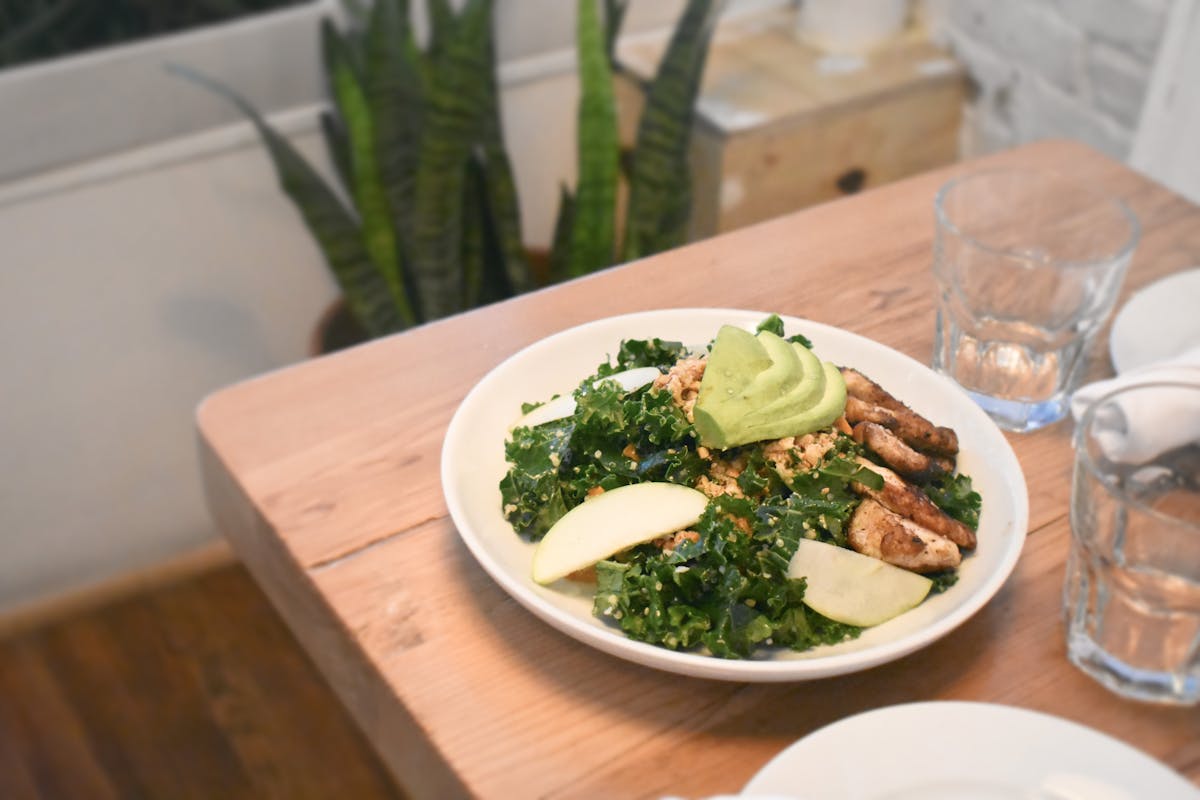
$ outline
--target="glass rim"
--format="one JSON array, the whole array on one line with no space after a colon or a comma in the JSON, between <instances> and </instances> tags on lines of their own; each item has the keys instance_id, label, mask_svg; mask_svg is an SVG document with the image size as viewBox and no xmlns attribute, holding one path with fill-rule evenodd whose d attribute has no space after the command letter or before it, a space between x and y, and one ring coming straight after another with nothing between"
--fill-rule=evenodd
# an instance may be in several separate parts
<instances>
[{"instance_id":1,"label":"glass rim","mask_svg":"<svg viewBox=\"0 0 1200 800\"><path fill-rule=\"evenodd\" d=\"M980 250L990 254L1009 259L1027 261L1029 255L1012 249L991 245L966 232L948 216L944 203L953 190L973 180L1002 175L1061 180L1075 185L1080 191L1113 208L1125 219L1129 228L1128 236L1122 245L1111 253L1098 255L1086 260L1052 262L1055 268L1065 268L1093 266L1099 263L1122 260L1130 256L1140 242L1141 226L1137 217L1122 199L1099 190L1091 182L1052 170L996 167L972 172L952 178L944 183L935 194L934 204L935 216L942 226Z\"/></svg>"},{"instance_id":2,"label":"glass rim","mask_svg":"<svg viewBox=\"0 0 1200 800\"><path fill-rule=\"evenodd\" d=\"M1110 390L1089 404L1077 425L1072 438L1077 462L1083 465L1107 494L1154 519L1191 530L1200 534L1200 520L1192 520L1160 511L1131 496L1123 489L1113 486L1104 476L1086 444L1085 438L1098 409L1112 398L1139 390L1171 388L1188 390L1200 394L1200 383L1180 380L1155 380L1129 384Z\"/></svg>"}]
</instances>

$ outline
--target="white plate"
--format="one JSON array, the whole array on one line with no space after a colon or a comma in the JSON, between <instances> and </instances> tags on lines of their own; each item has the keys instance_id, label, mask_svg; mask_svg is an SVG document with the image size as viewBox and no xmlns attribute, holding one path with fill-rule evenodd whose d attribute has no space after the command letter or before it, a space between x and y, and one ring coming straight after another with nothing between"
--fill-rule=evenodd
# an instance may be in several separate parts
<instances>
[{"instance_id":1,"label":"white plate","mask_svg":"<svg viewBox=\"0 0 1200 800\"><path fill-rule=\"evenodd\" d=\"M1195 346L1200 346L1200 281L1200 269L1192 269L1160 280L1141 289L1121 309L1114 320L1109 339L1110 356L1116 373L1121 374L1178 355Z\"/></svg>"},{"instance_id":2,"label":"white plate","mask_svg":"<svg viewBox=\"0 0 1200 800\"><path fill-rule=\"evenodd\" d=\"M968 619L999 589L1014 567L1025 539L1028 511L1026 486L1018 461L996 425L953 383L906 356L865 338L832 327L795 318L784 318L788 336L799 332L809 337L821 358L859 368L935 423L954 427L960 438L960 470L971 475L983 501L978 549L961 565L959 583L910 612L864 632L858 639L801 653L773 651L753 660L731 661L692 652L678 652L631 640L591 615L592 598L586 587L564 581L547 588L536 585L529 576L533 546L517 536L502 515L499 482L507 470L503 449L509 425L520 416L520 404L568 392L618 349L622 339L662 338L700 346L712 339L722 324L736 324L752 331L768 312L720 309L672 309L603 319L555 334L520 351L494 369L465 398L448 427L442 453L442 485L450 513L465 544L486 571L516 600L554 627L598 649L644 665L693 676L750 682L803 680L853 672L899 658L938 639Z\"/></svg>"},{"instance_id":3,"label":"white plate","mask_svg":"<svg viewBox=\"0 0 1200 800\"><path fill-rule=\"evenodd\" d=\"M1138 800L1197 800L1200 791L1178 774L1142 752L1097 731L1057 717L1013 707L971 702L925 702L888 707L846 718L808 735L773 758L744 788L741 797L783 796L806 800Z\"/></svg>"}]
</instances>

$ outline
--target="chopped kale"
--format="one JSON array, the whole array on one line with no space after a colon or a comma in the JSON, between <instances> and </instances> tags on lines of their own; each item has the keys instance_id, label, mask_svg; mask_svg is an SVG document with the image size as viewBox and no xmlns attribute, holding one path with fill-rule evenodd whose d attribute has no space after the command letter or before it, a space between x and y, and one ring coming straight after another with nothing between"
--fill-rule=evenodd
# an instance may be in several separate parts
<instances>
[{"instance_id":1,"label":"chopped kale","mask_svg":"<svg viewBox=\"0 0 1200 800\"><path fill-rule=\"evenodd\" d=\"M953 569L948 569L925 575L932 581L932 586L930 590L931 595L940 593L944 591L957 583L959 575L957 571Z\"/></svg>"},{"instance_id":2,"label":"chopped kale","mask_svg":"<svg viewBox=\"0 0 1200 800\"><path fill-rule=\"evenodd\" d=\"M631 638L676 650L701 649L721 658L748 658L763 646L803 650L856 637L862 629L828 620L802 603L806 581L787 577L788 565L803 537L846 546L847 522L860 501L850 484L857 482L880 489L882 477L856 463L863 449L849 436L838 436L818 465L802 462L799 450L768 454L761 445L737 448L718 454L724 463L737 463L736 478L728 478L731 494L715 496L689 534L672 540L641 545L598 564L593 613L617 626ZM655 339L622 341L615 362L604 363L574 391L575 410L571 417L513 431L505 452L511 468L500 484L505 516L519 535L539 540L559 518L598 488L606 490L636 482L665 481L694 487L715 465L700 446L693 426L668 392L645 387L630 391L596 378L637 367L652 366L666 372L686 352L682 344ZM958 476L927 485L926 492L948 513L975 528L981 503L968 477ZM953 570L933 575L935 593L952 585L958 575ZM782 320L773 314L758 327L784 335ZM811 346L803 336L790 339Z\"/></svg>"},{"instance_id":3,"label":"chopped kale","mask_svg":"<svg viewBox=\"0 0 1200 800\"><path fill-rule=\"evenodd\" d=\"M782 319L776 314L772 314L761 322L756 328L756 332L768 331L782 338L786 336ZM801 334L796 334L790 337L786 337L787 341L792 342L796 342L809 349L813 347L811 340Z\"/></svg>"},{"instance_id":4,"label":"chopped kale","mask_svg":"<svg viewBox=\"0 0 1200 800\"><path fill-rule=\"evenodd\" d=\"M784 325L782 320L778 314L772 314L756 326L756 333L760 333L766 331L780 337L785 335Z\"/></svg>"},{"instance_id":5,"label":"chopped kale","mask_svg":"<svg viewBox=\"0 0 1200 800\"><path fill-rule=\"evenodd\" d=\"M943 475L923 488L932 501L950 516L974 530L978 528L982 500L980 495L973 490L971 478L965 475Z\"/></svg>"},{"instance_id":6,"label":"chopped kale","mask_svg":"<svg viewBox=\"0 0 1200 800\"><path fill-rule=\"evenodd\" d=\"M512 466L501 482L500 486L505 516L517 532L539 540L568 509L559 475L560 464L569 452L569 442L573 423L568 419L530 428L524 427L515 429L505 449L507 459Z\"/></svg>"},{"instance_id":7,"label":"chopped kale","mask_svg":"<svg viewBox=\"0 0 1200 800\"><path fill-rule=\"evenodd\" d=\"M649 340L626 340L621 342L615 364L606 362L598 366L597 376L602 377L630 369L641 367L655 367L665 371L675 364L686 352L683 343L654 338Z\"/></svg>"},{"instance_id":8,"label":"chopped kale","mask_svg":"<svg viewBox=\"0 0 1200 800\"><path fill-rule=\"evenodd\" d=\"M753 503L720 497L711 504L695 527L699 540L682 543L673 550L644 545L635 551L629 563L603 562L597 567L599 581L594 603L595 614L611 619L631 638L675 649L703 647L716 657L747 658L761 644L804 650L820 644L836 643L858 635L859 629L830 621L803 606L804 581L787 578L786 569L797 542L768 542L744 532Z\"/></svg>"}]
</instances>

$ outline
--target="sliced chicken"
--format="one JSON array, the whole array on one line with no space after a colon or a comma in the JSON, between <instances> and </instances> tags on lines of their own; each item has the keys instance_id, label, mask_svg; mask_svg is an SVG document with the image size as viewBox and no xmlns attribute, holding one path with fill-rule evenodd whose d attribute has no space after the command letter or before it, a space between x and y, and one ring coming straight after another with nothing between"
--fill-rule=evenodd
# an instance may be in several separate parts
<instances>
[{"instance_id":1,"label":"sliced chicken","mask_svg":"<svg viewBox=\"0 0 1200 800\"><path fill-rule=\"evenodd\" d=\"M894 413L881 406L874 405L860 398L848 394L845 409L845 419L852 425L865 421L872 422L893 430L899 427L899 421Z\"/></svg>"},{"instance_id":2,"label":"sliced chicken","mask_svg":"<svg viewBox=\"0 0 1200 800\"><path fill-rule=\"evenodd\" d=\"M887 465L906 478L920 482L927 481L953 471L954 461L943 456L932 456L913 449L891 430L875 422L863 421L855 425L852 431L853 438L879 456Z\"/></svg>"},{"instance_id":3,"label":"sliced chicken","mask_svg":"<svg viewBox=\"0 0 1200 800\"><path fill-rule=\"evenodd\" d=\"M957 436L952 429L935 425L911 409L874 382L856 370L849 368L840 368L847 388L846 418L852 425L862 421L875 422L893 431L910 446L918 450L953 457L958 451Z\"/></svg>"},{"instance_id":4,"label":"sliced chicken","mask_svg":"<svg viewBox=\"0 0 1200 800\"><path fill-rule=\"evenodd\" d=\"M890 469L877 465L865 458L859 457L857 463L883 476L884 484L882 489L876 490L856 482L850 484L854 490L876 501L895 513L912 521L923 528L945 537L961 547L972 549L976 546L976 534L966 525L950 517L935 504L918 488L910 484Z\"/></svg>"},{"instance_id":5,"label":"sliced chicken","mask_svg":"<svg viewBox=\"0 0 1200 800\"><path fill-rule=\"evenodd\" d=\"M914 572L923 573L934 572L956 567L961 563L961 554L955 543L889 510L875 500L865 499L851 517L848 532L848 541L853 550Z\"/></svg>"}]
</instances>

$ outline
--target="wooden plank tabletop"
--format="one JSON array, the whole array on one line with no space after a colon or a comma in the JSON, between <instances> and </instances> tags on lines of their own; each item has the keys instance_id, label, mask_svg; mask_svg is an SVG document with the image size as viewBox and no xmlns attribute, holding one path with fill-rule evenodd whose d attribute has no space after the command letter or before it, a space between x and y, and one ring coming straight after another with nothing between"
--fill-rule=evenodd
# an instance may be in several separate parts
<instances>
[{"instance_id":1,"label":"wooden plank tabletop","mask_svg":"<svg viewBox=\"0 0 1200 800\"><path fill-rule=\"evenodd\" d=\"M752 685L685 678L644 668L595 651L553 630L516 604L473 562L447 515L439 480L440 449L446 425L467 391L492 368L525 345L575 324L620 313L666 307L721 306L768 310L808 318L863 334L928 363L933 336L932 197L951 174L1002 164L1034 165L1087 175L1130 204L1145 228L1121 299L1156 278L1200 263L1200 209L1096 152L1069 142L1044 142L908 180L266 375L215 393L198 410L200 443L210 507L225 533L403 785L418 797L647 797L733 793L785 746L824 724L866 709L924 699L980 700L1036 709L1081 722L1134 744L1200 783L1200 712L1136 704L1113 696L1068 665L1059 610L1068 525L1071 422L1009 438L1025 471L1030 495L1030 536L1013 577L986 607L958 630L916 654L866 672L807 683ZM1105 347L1093 349L1089 378L1110 374Z\"/></svg>"}]
</instances>

